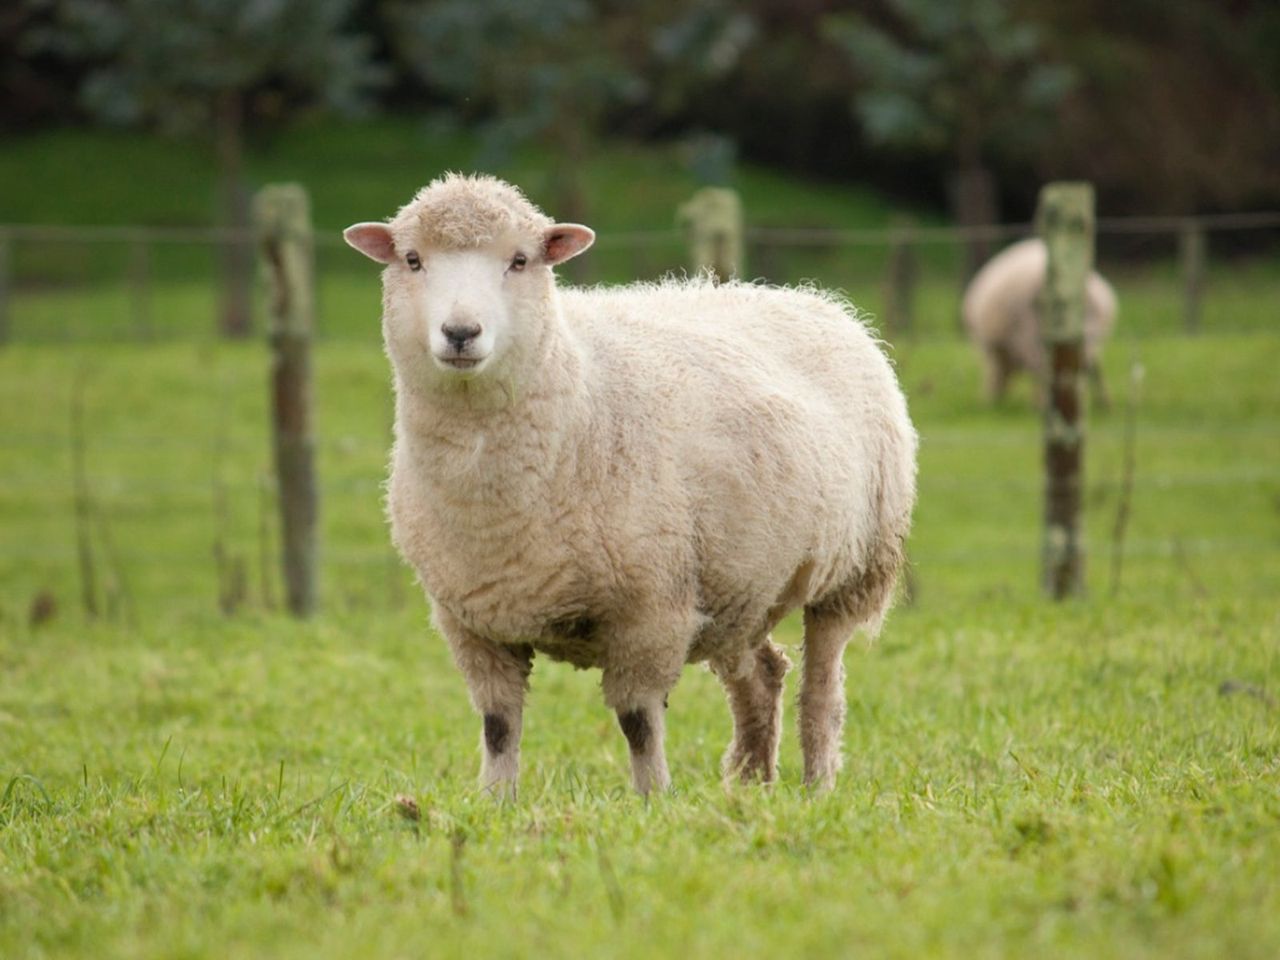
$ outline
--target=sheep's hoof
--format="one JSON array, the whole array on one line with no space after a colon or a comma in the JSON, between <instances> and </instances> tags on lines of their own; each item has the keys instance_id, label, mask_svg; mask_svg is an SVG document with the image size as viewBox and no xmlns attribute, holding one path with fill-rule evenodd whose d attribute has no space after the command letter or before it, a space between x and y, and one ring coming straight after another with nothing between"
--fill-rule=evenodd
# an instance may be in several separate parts
<instances>
[{"instance_id":1,"label":"sheep's hoof","mask_svg":"<svg viewBox=\"0 0 1280 960\"><path fill-rule=\"evenodd\" d=\"M482 781L481 786L482 790L497 802L501 803L517 801L518 791L517 781L508 779Z\"/></svg>"}]
</instances>

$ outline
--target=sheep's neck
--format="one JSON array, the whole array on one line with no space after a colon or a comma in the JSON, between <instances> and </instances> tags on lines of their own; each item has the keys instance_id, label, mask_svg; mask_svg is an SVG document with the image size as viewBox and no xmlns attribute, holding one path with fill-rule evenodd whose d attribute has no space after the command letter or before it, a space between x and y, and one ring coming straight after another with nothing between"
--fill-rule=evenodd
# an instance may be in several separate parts
<instances>
[{"instance_id":1,"label":"sheep's neck","mask_svg":"<svg viewBox=\"0 0 1280 960\"><path fill-rule=\"evenodd\" d=\"M529 365L530 377L478 379L463 389L443 395L420 392L397 383L397 445L413 464L414 472L438 486L464 488L479 499L491 490L507 500L518 486L544 485L566 458L566 451L584 431L588 406L581 370L583 361L574 344L566 340L550 344L537 363Z\"/></svg>"}]
</instances>

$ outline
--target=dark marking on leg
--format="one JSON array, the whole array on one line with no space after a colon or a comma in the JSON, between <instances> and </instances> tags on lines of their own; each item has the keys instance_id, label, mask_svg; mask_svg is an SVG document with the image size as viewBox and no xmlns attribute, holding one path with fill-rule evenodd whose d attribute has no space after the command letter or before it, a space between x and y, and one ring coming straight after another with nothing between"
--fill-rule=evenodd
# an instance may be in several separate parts
<instances>
[{"instance_id":1,"label":"dark marking on leg","mask_svg":"<svg viewBox=\"0 0 1280 960\"><path fill-rule=\"evenodd\" d=\"M484 737L487 748L491 754L497 755L502 753L506 745L509 733L509 726L507 721L501 716L494 714L485 714L483 720Z\"/></svg>"},{"instance_id":2,"label":"dark marking on leg","mask_svg":"<svg viewBox=\"0 0 1280 960\"><path fill-rule=\"evenodd\" d=\"M649 740L650 730L648 719L641 708L624 713L619 713L619 724L633 754L643 753Z\"/></svg>"}]
</instances>

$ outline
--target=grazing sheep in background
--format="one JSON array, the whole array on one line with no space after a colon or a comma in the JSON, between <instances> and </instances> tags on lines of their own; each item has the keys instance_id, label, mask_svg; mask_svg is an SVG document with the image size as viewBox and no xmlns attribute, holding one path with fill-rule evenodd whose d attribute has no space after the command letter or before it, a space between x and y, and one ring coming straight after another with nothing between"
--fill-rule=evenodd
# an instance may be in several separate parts
<instances>
[{"instance_id":1,"label":"grazing sheep in background","mask_svg":"<svg viewBox=\"0 0 1280 960\"><path fill-rule=\"evenodd\" d=\"M971 340L981 351L984 364L984 385L987 398L994 403L1003 397L1009 377L1018 370L1026 371L1037 381L1036 396L1042 397L1046 360L1037 300L1045 278L1048 257L1042 240L1031 237L1011 245L988 261L974 276L965 292L962 309L964 324ZM1115 325L1118 301L1110 284L1095 271L1088 276L1084 327L1086 367L1099 405L1108 404L1099 362L1102 344Z\"/></svg>"},{"instance_id":2,"label":"grazing sheep in background","mask_svg":"<svg viewBox=\"0 0 1280 960\"><path fill-rule=\"evenodd\" d=\"M383 264L383 329L396 391L396 429L388 501L393 540L418 574L483 722L481 783L501 793L515 792L524 697L535 651L602 672L602 690L629 744L634 786L643 793L670 785L663 747L665 702L686 663L707 661L728 692L736 729L725 760L727 774L768 781L775 777L786 657L769 632L789 610L805 608L803 679L799 707L806 782L826 786L837 772L844 705L842 654L856 627L876 630L891 602L915 495L915 435L894 372L874 339L844 304L816 291L690 280L607 289L557 290L552 268L590 247L595 235L586 226L553 223L514 187L489 177L447 176L428 185L388 223L360 223L344 232L349 244Z\"/></svg>"}]
</instances>

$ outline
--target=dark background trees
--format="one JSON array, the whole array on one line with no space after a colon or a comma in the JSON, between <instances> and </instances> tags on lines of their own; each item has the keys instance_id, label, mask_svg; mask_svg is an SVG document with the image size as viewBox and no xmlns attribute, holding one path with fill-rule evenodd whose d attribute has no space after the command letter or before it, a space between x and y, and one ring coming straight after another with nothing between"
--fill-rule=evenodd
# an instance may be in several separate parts
<instances>
[{"instance_id":1,"label":"dark background trees","mask_svg":"<svg viewBox=\"0 0 1280 960\"><path fill-rule=\"evenodd\" d=\"M969 221L1028 217L1036 187L1048 177L1086 177L1096 183L1103 208L1115 213L1237 209L1280 202L1280 6L1267 0L1076 0L679 0L430 0L178 0L24 0L0 14L4 85L0 85L0 122L9 131L49 124L105 119L201 133L222 159L229 212L239 143L307 110L349 108L361 101L395 111L442 114L479 129L489 155L521 140L539 141L556 156L559 205L570 214L586 204L575 163L601 137L667 139L710 133L735 146L737 155L806 175L863 181Z\"/></svg>"}]
</instances>

